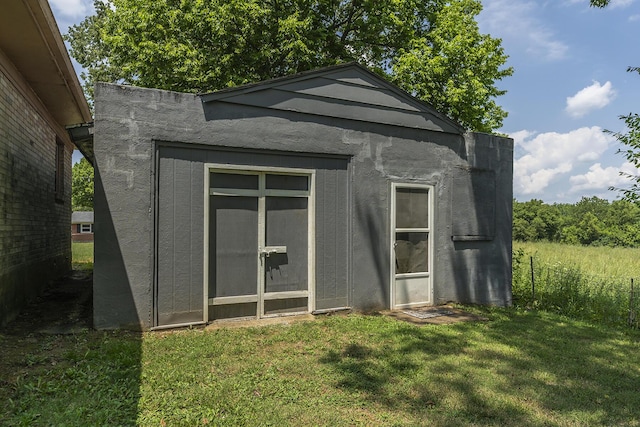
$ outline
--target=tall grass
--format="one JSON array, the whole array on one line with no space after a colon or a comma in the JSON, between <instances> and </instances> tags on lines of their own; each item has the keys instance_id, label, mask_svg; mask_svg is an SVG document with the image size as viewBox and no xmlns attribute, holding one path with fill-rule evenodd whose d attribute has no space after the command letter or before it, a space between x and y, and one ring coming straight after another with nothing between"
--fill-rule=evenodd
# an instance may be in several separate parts
<instances>
[{"instance_id":1,"label":"tall grass","mask_svg":"<svg viewBox=\"0 0 640 427\"><path fill-rule=\"evenodd\" d=\"M548 243L514 243L513 268L513 290L514 302L516 306L540 308L575 318L612 324L632 323L637 328L636 315L640 309L640 298L631 295L630 291L632 279L639 286L640 270L640 250L625 248L587 247ZM533 276L531 265L533 259Z\"/></svg>"},{"instance_id":2,"label":"tall grass","mask_svg":"<svg viewBox=\"0 0 640 427\"><path fill-rule=\"evenodd\" d=\"M541 262L547 264L559 263L563 265L570 265L578 267L587 274L612 278L623 278L640 277L640 248L603 247L585 246L543 242L513 242L514 250L522 249L528 255L532 255Z\"/></svg>"}]
</instances>

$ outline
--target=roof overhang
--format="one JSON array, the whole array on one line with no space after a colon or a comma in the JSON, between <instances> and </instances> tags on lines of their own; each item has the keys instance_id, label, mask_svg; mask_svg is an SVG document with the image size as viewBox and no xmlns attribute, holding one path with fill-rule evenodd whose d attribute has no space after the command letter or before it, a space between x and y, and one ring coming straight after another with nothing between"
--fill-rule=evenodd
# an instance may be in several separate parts
<instances>
[{"instance_id":1,"label":"roof overhang","mask_svg":"<svg viewBox=\"0 0 640 427\"><path fill-rule=\"evenodd\" d=\"M67 126L67 130L70 136L72 141L91 165L94 165L93 137L94 131L94 127L93 122L89 123L86 123L69 126Z\"/></svg>"},{"instance_id":2,"label":"roof overhang","mask_svg":"<svg viewBox=\"0 0 640 427\"><path fill-rule=\"evenodd\" d=\"M47 0L12 0L3 2L0 17L0 48L20 73L54 119L62 128L92 121L91 112ZM86 147L77 146L86 155Z\"/></svg>"}]
</instances>

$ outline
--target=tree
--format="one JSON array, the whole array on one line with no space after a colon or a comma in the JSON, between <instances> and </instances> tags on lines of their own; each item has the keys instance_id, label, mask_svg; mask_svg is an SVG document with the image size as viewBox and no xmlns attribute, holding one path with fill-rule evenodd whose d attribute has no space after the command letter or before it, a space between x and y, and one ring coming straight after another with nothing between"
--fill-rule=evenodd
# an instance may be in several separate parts
<instances>
[{"instance_id":1,"label":"tree","mask_svg":"<svg viewBox=\"0 0 640 427\"><path fill-rule=\"evenodd\" d=\"M502 52L501 41L479 33L475 17L482 9L481 3L472 1L452 2L435 15L431 31L425 36L411 41L410 45L399 50L396 58L393 62L393 82L419 98L426 100L439 110L478 131L490 131L500 128L507 113L495 103L495 98L505 93L495 87L494 81L512 74L512 69L500 70L506 59Z\"/></svg>"},{"instance_id":2,"label":"tree","mask_svg":"<svg viewBox=\"0 0 640 427\"><path fill-rule=\"evenodd\" d=\"M640 115L636 113L629 113L631 114L618 116L625 124L627 132L613 132L609 130L605 130L605 132L612 135L622 144L628 148L617 151L622 154L630 164L632 164L636 169L640 169ZM626 188L618 188L612 187L609 189L620 191L623 195L624 199L636 203L640 203L640 175L620 172L621 175L627 177L632 183L630 187ZM602 8L609 5L610 0L590 0L591 7L597 7ZM628 67L626 71L640 73L640 67Z\"/></svg>"},{"instance_id":3,"label":"tree","mask_svg":"<svg viewBox=\"0 0 640 427\"><path fill-rule=\"evenodd\" d=\"M84 158L83 158L72 167L72 209L75 211L93 211L94 186L94 170L90 163Z\"/></svg>"},{"instance_id":4,"label":"tree","mask_svg":"<svg viewBox=\"0 0 640 427\"><path fill-rule=\"evenodd\" d=\"M480 33L475 18L481 10L480 0L471 0L153 0L95 0L96 14L69 29L68 39L73 57L88 70L84 76L88 94L98 80L187 92L206 92L349 61L359 61L472 130L490 132L500 127L507 113L495 103L495 98L505 93L495 86L496 82L512 74L512 68L504 66L507 59L499 40Z\"/></svg>"},{"instance_id":5,"label":"tree","mask_svg":"<svg viewBox=\"0 0 640 427\"><path fill-rule=\"evenodd\" d=\"M640 206L626 200L617 200L613 202L595 197L583 197L580 201L574 204L555 204L549 205L540 200L533 199L527 202L513 201L513 239L520 241L546 241L580 245L640 247Z\"/></svg>"},{"instance_id":6,"label":"tree","mask_svg":"<svg viewBox=\"0 0 640 427\"><path fill-rule=\"evenodd\" d=\"M541 200L533 199L527 202L519 202L514 199L513 204L513 239L520 241L556 241L558 236L560 225L560 219L555 210L555 206L550 206L546 204Z\"/></svg>"},{"instance_id":7,"label":"tree","mask_svg":"<svg viewBox=\"0 0 640 427\"><path fill-rule=\"evenodd\" d=\"M618 117L625 123L627 132L613 132L609 130L604 131L612 135L622 144L628 148L620 149L617 152L622 154L630 164L632 164L636 169L640 169L640 115L636 113L630 113L630 114ZM609 189L620 191L623 195L623 199L640 204L640 175L627 173L621 171L619 174L631 180L631 186L627 188L620 188L612 187Z\"/></svg>"}]
</instances>

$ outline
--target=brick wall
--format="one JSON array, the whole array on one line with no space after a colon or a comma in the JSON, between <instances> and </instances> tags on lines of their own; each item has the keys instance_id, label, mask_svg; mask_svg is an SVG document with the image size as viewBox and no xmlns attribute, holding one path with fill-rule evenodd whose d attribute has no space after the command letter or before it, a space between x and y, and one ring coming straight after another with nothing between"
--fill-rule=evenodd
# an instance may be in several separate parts
<instances>
[{"instance_id":1,"label":"brick wall","mask_svg":"<svg viewBox=\"0 0 640 427\"><path fill-rule=\"evenodd\" d=\"M79 229L80 224L72 224L71 227L71 236L72 242L93 242L94 240L94 233L82 233L78 231Z\"/></svg>"},{"instance_id":2,"label":"brick wall","mask_svg":"<svg viewBox=\"0 0 640 427\"><path fill-rule=\"evenodd\" d=\"M72 146L67 140L64 151L64 190L56 201L56 145L63 142L56 135L54 128L42 110L24 82L19 86L15 84L16 78L10 79L0 66L0 325L5 324L16 315L25 303L36 296L47 283L68 272L71 261L71 237L69 231L71 212L71 164Z\"/></svg>"}]
</instances>

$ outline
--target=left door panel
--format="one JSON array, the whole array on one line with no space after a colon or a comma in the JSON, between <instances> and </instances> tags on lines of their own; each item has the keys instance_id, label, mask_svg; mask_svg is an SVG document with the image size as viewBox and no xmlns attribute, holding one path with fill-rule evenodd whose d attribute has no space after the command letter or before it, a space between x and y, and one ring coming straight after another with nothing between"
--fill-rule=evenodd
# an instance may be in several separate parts
<instances>
[{"instance_id":1,"label":"left door panel","mask_svg":"<svg viewBox=\"0 0 640 427\"><path fill-rule=\"evenodd\" d=\"M204 198L200 184L204 178L202 168L189 157L191 153L186 154L171 147L161 147L158 154L157 185L157 254L155 300L155 327L200 323L204 322L204 290L202 284L203 225L202 210Z\"/></svg>"},{"instance_id":2,"label":"left door panel","mask_svg":"<svg viewBox=\"0 0 640 427\"><path fill-rule=\"evenodd\" d=\"M257 308L257 284L258 270L256 261L258 257L258 197L228 196L217 196L210 197L209 245L209 298L213 298L218 303L210 308L212 319L221 318L255 316Z\"/></svg>"}]
</instances>

